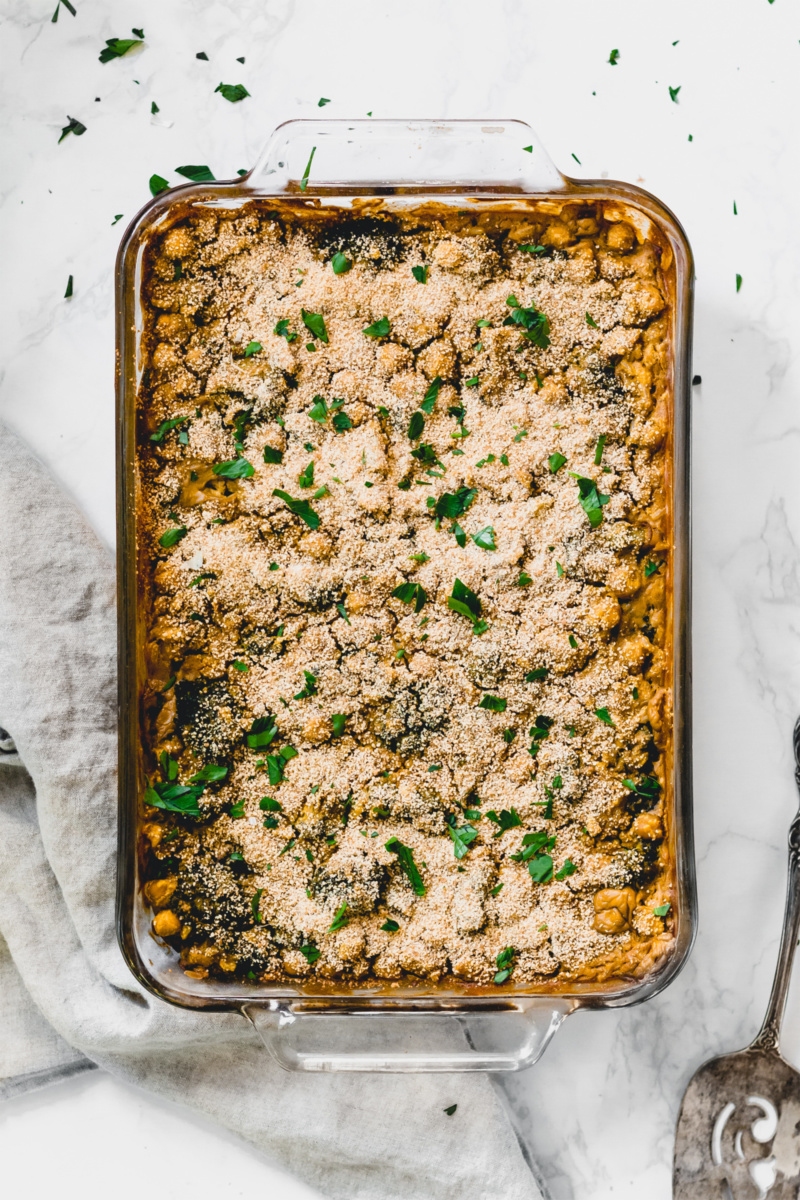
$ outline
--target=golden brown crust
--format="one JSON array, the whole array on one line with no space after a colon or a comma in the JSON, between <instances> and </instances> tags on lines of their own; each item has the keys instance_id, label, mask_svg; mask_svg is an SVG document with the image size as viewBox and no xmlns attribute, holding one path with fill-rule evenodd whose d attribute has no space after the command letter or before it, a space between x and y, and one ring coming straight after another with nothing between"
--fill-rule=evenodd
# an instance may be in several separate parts
<instances>
[{"instance_id":1,"label":"golden brown crust","mask_svg":"<svg viewBox=\"0 0 800 1200\"><path fill-rule=\"evenodd\" d=\"M189 973L361 987L375 982L492 985L559 990L645 976L662 962L672 946L670 825L669 464L671 277L657 229L606 204L546 203L481 215L421 209L398 218L373 207L348 220L320 209L253 202L237 212L190 212L148 247L146 365L139 407L139 569L148 673L142 696L150 785L143 801L142 847L154 930L177 946ZM350 264L338 275L330 264L337 252Z\"/></svg>"}]
</instances>

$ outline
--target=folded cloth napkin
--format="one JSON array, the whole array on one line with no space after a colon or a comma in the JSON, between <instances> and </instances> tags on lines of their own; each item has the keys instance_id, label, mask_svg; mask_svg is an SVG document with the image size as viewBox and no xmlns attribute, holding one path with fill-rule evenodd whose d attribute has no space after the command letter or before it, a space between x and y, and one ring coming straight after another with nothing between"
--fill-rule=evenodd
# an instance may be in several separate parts
<instances>
[{"instance_id":1,"label":"folded cloth napkin","mask_svg":"<svg viewBox=\"0 0 800 1200\"><path fill-rule=\"evenodd\" d=\"M126 967L116 942L114 922L116 830L116 696L114 571L108 553L41 466L11 433L0 426L0 928L0 1096L9 1096L93 1065L212 1117L327 1196L352 1200L541 1200L542 1195L513 1130L500 1095L486 1076L290 1074L275 1065L245 1018L235 1014L191 1013L166 1004L143 990ZM456 1100L458 1113L449 1118L442 1110Z\"/></svg>"}]
</instances>

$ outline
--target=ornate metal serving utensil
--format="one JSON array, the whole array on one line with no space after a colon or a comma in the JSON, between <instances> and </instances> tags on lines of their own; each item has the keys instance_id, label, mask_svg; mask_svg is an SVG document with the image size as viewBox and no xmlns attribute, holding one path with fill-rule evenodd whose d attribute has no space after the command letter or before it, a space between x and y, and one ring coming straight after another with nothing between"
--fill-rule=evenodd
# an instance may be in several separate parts
<instances>
[{"instance_id":1,"label":"ornate metal serving utensil","mask_svg":"<svg viewBox=\"0 0 800 1200\"><path fill-rule=\"evenodd\" d=\"M685 1093L677 1125L673 1174L674 1200L800 1200L800 1074L784 1060L779 1051L779 1036L800 927L800 812L790 826L788 887L778 962L767 1012L761 1029L753 1043L745 1050L709 1060L695 1073ZM800 790L800 719L794 729L795 779Z\"/></svg>"}]
</instances>

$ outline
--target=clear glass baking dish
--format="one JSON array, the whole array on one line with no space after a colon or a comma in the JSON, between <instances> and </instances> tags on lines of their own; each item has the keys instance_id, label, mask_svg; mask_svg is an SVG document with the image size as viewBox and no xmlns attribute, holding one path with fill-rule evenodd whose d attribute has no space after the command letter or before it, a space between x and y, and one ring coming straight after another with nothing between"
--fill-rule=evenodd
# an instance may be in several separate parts
<instances>
[{"instance_id":1,"label":"clear glass baking dish","mask_svg":"<svg viewBox=\"0 0 800 1200\"><path fill-rule=\"evenodd\" d=\"M530 127L519 121L288 121L274 132L257 164L246 176L230 181L185 185L161 194L145 206L125 231L116 267L119 647L119 834L117 923L120 946L135 976L156 995L184 1008L240 1012L251 1020L275 1059L286 1069L309 1071L516 1071L535 1062L564 1018L578 1008L616 1007L643 1002L661 991L677 975L691 948L697 922L691 795L689 462L693 264L688 240L674 216L652 195L627 183L571 180L555 168ZM302 987L193 979L182 972L175 951L155 939L138 872L139 800L144 788L139 702L144 656L139 617L141 587L136 568L136 399L143 368L143 256L150 237L169 226L178 206L233 208L270 196L344 209L371 196L388 209L431 201L477 212L498 204L523 210L533 202L606 201L636 227L654 226L671 262L672 374L670 429L672 560L667 589L672 642L672 733L670 849L674 870L674 941L671 954L651 976L603 986L493 991L462 986L344 988L322 995Z\"/></svg>"}]
</instances>

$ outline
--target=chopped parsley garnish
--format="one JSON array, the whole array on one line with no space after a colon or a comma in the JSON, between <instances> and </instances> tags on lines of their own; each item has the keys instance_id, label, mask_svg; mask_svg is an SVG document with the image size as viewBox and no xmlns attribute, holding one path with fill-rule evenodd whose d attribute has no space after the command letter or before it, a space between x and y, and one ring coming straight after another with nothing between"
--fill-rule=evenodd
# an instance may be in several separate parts
<instances>
[{"instance_id":1,"label":"chopped parsley garnish","mask_svg":"<svg viewBox=\"0 0 800 1200\"><path fill-rule=\"evenodd\" d=\"M606 434L601 434L598 440L595 451L594 461L595 465L600 465L602 460L605 445L607 436Z\"/></svg>"},{"instance_id":2,"label":"chopped parsley garnish","mask_svg":"<svg viewBox=\"0 0 800 1200\"><path fill-rule=\"evenodd\" d=\"M244 662L237 660L233 660L232 664L231 664L233 668L242 673L246 673L250 670L249 665Z\"/></svg>"},{"instance_id":3,"label":"chopped parsley garnish","mask_svg":"<svg viewBox=\"0 0 800 1200\"><path fill-rule=\"evenodd\" d=\"M235 459L217 464L212 467L213 475L230 480L249 478L253 476L255 472L253 465L245 458L240 456Z\"/></svg>"},{"instance_id":4,"label":"chopped parsley garnish","mask_svg":"<svg viewBox=\"0 0 800 1200\"><path fill-rule=\"evenodd\" d=\"M438 394L443 382L441 376L436 376L431 382L419 407L426 413L430 415L432 413Z\"/></svg>"},{"instance_id":5,"label":"chopped parsley garnish","mask_svg":"<svg viewBox=\"0 0 800 1200\"><path fill-rule=\"evenodd\" d=\"M272 743L278 733L278 729L271 715L255 718L246 739L249 749L263 749Z\"/></svg>"},{"instance_id":6,"label":"chopped parsley garnish","mask_svg":"<svg viewBox=\"0 0 800 1200\"><path fill-rule=\"evenodd\" d=\"M167 180L157 174L153 174L149 180L149 188L152 196L156 196L165 190L167 190L170 186Z\"/></svg>"},{"instance_id":7,"label":"chopped parsley garnish","mask_svg":"<svg viewBox=\"0 0 800 1200\"><path fill-rule=\"evenodd\" d=\"M678 95L681 89L680 84L678 87L674 87L668 86L670 98L674 103L678 103Z\"/></svg>"},{"instance_id":8,"label":"chopped parsley garnish","mask_svg":"<svg viewBox=\"0 0 800 1200\"><path fill-rule=\"evenodd\" d=\"M467 618L473 624L473 631L477 636L486 631L488 627L485 621L481 619L482 607L481 602L477 595L457 577L454 582L452 593L447 599L447 605L449 609Z\"/></svg>"},{"instance_id":9,"label":"chopped parsley garnish","mask_svg":"<svg viewBox=\"0 0 800 1200\"><path fill-rule=\"evenodd\" d=\"M485 694L479 703L478 707L492 712L499 713L505 712L507 705L507 700L490 694Z\"/></svg>"},{"instance_id":10,"label":"chopped parsley garnish","mask_svg":"<svg viewBox=\"0 0 800 1200\"><path fill-rule=\"evenodd\" d=\"M608 63L611 65L617 65L619 60L620 53L619 49L612 49L609 56Z\"/></svg>"},{"instance_id":11,"label":"chopped parsley garnish","mask_svg":"<svg viewBox=\"0 0 800 1200\"><path fill-rule=\"evenodd\" d=\"M648 561L645 566L644 571L645 577L649 578L658 571L663 564L663 561Z\"/></svg>"},{"instance_id":12,"label":"chopped parsley garnish","mask_svg":"<svg viewBox=\"0 0 800 1200\"><path fill-rule=\"evenodd\" d=\"M313 965L321 956L321 952L316 946L309 942L307 942L300 946L299 950L306 959L309 965Z\"/></svg>"},{"instance_id":13,"label":"chopped parsley garnish","mask_svg":"<svg viewBox=\"0 0 800 1200\"><path fill-rule=\"evenodd\" d=\"M208 165L186 165L175 169L177 173L194 182L213 182L215 178Z\"/></svg>"},{"instance_id":14,"label":"chopped parsley garnish","mask_svg":"<svg viewBox=\"0 0 800 1200\"><path fill-rule=\"evenodd\" d=\"M465 824L460 827L456 826L454 817L447 817L447 823L448 831L454 843L454 855L457 860L463 859L466 855L472 842L477 838L478 834L477 830L469 824Z\"/></svg>"},{"instance_id":15,"label":"chopped parsley garnish","mask_svg":"<svg viewBox=\"0 0 800 1200\"><path fill-rule=\"evenodd\" d=\"M398 923L392 919L388 918L380 928L387 933L393 933L399 931L400 927Z\"/></svg>"},{"instance_id":16,"label":"chopped parsley garnish","mask_svg":"<svg viewBox=\"0 0 800 1200\"><path fill-rule=\"evenodd\" d=\"M377 338L386 337L390 332L391 327L388 317L384 317L367 326L362 332L367 336L373 338Z\"/></svg>"},{"instance_id":17,"label":"chopped parsley garnish","mask_svg":"<svg viewBox=\"0 0 800 1200\"><path fill-rule=\"evenodd\" d=\"M332 733L332 737L339 737L343 735L345 731L345 727L346 723L349 718L349 714L334 713L331 717Z\"/></svg>"},{"instance_id":18,"label":"chopped parsley garnish","mask_svg":"<svg viewBox=\"0 0 800 1200\"><path fill-rule=\"evenodd\" d=\"M525 674L524 678L526 682L531 682L540 681L546 679L549 674L549 668L543 667L538 667Z\"/></svg>"},{"instance_id":19,"label":"chopped parsley garnish","mask_svg":"<svg viewBox=\"0 0 800 1200\"><path fill-rule=\"evenodd\" d=\"M311 150L309 158L304 171L299 185L301 192L306 192L311 168L316 149L315 145Z\"/></svg>"},{"instance_id":20,"label":"chopped parsley garnish","mask_svg":"<svg viewBox=\"0 0 800 1200\"><path fill-rule=\"evenodd\" d=\"M498 838L505 832L522 824L521 819L516 809L512 806L510 810L503 808L499 814L494 810L488 810L485 815L487 819L498 826L498 832L493 835L494 838Z\"/></svg>"},{"instance_id":21,"label":"chopped parsley garnish","mask_svg":"<svg viewBox=\"0 0 800 1200\"><path fill-rule=\"evenodd\" d=\"M496 956L496 965L498 970L494 977L494 983L498 985L505 983L511 976L514 966L514 962L517 952L515 948L508 946Z\"/></svg>"},{"instance_id":22,"label":"chopped parsley garnish","mask_svg":"<svg viewBox=\"0 0 800 1200\"><path fill-rule=\"evenodd\" d=\"M345 622L349 625L351 624L344 603L339 602L335 606L340 615Z\"/></svg>"},{"instance_id":23,"label":"chopped parsley garnish","mask_svg":"<svg viewBox=\"0 0 800 1200\"><path fill-rule=\"evenodd\" d=\"M106 63L116 58L120 58L134 47L143 44L143 38L129 39L122 39L114 37L106 40L106 45L101 52L98 59L102 63Z\"/></svg>"},{"instance_id":24,"label":"chopped parsley garnish","mask_svg":"<svg viewBox=\"0 0 800 1200\"><path fill-rule=\"evenodd\" d=\"M602 707L594 709L594 712L600 721L609 726L614 727L614 723L606 707Z\"/></svg>"},{"instance_id":25,"label":"chopped parsley garnish","mask_svg":"<svg viewBox=\"0 0 800 1200\"><path fill-rule=\"evenodd\" d=\"M653 805L657 802L661 788L659 780L653 776L645 776L637 784L633 780L627 779L623 780L623 785L629 790L639 797L648 801Z\"/></svg>"},{"instance_id":26,"label":"chopped parsley garnish","mask_svg":"<svg viewBox=\"0 0 800 1200\"><path fill-rule=\"evenodd\" d=\"M427 283L429 269L427 265L421 265L419 266L415 266L411 269L413 278L419 283L423 284Z\"/></svg>"},{"instance_id":27,"label":"chopped parsley garnish","mask_svg":"<svg viewBox=\"0 0 800 1200\"><path fill-rule=\"evenodd\" d=\"M511 856L513 861L522 862L528 862L554 847L556 839L545 831L539 831L524 835L522 842L522 849Z\"/></svg>"},{"instance_id":28,"label":"chopped parsley garnish","mask_svg":"<svg viewBox=\"0 0 800 1200\"><path fill-rule=\"evenodd\" d=\"M274 489L272 495L282 500L293 514L301 518L312 530L316 530L320 524L320 517L306 500L292 498L288 493L281 489Z\"/></svg>"},{"instance_id":29,"label":"chopped parsley garnish","mask_svg":"<svg viewBox=\"0 0 800 1200\"><path fill-rule=\"evenodd\" d=\"M571 859L567 858L561 868L555 873L554 878L557 880L561 881L574 873L578 869Z\"/></svg>"},{"instance_id":30,"label":"chopped parsley garnish","mask_svg":"<svg viewBox=\"0 0 800 1200\"><path fill-rule=\"evenodd\" d=\"M496 897L502 889L505 883L501 882L490 890L490 896Z\"/></svg>"},{"instance_id":31,"label":"chopped parsley garnish","mask_svg":"<svg viewBox=\"0 0 800 1200\"><path fill-rule=\"evenodd\" d=\"M541 746L541 742L547 738L554 723L554 719L544 715L538 715L529 730L529 735L531 742L529 753L532 757L536 757Z\"/></svg>"},{"instance_id":32,"label":"chopped parsley garnish","mask_svg":"<svg viewBox=\"0 0 800 1200\"><path fill-rule=\"evenodd\" d=\"M62 142L68 134L72 133L76 136L80 136L86 132L86 127L83 123L68 115L68 124L62 128L61 135L58 140L58 145Z\"/></svg>"},{"instance_id":33,"label":"chopped parsley garnish","mask_svg":"<svg viewBox=\"0 0 800 1200\"><path fill-rule=\"evenodd\" d=\"M597 528L601 523L603 518L602 513L602 507L609 503L610 496L599 493L596 483L592 480L570 471L571 476L576 479L579 491L579 500L588 518L591 528Z\"/></svg>"},{"instance_id":34,"label":"chopped parsley garnish","mask_svg":"<svg viewBox=\"0 0 800 1200\"><path fill-rule=\"evenodd\" d=\"M335 275L341 275L348 272L352 266L352 260L347 257L343 252L337 252L333 257L331 261L332 269Z\"/></svg>"},{"instance_id":35,"label":"chopped parsley garnish","mask_svg":"<svg viewBox=\"0 0 800 1200\"><path fill-rule=\"evenodd\" d=\"M413 604L415 613L420 613L426 602L428 597L426 592L420 583L416 582L407 582L400 585L393 590L391 595L406 604Z\"/></svg>"},{"instance_id":36,"label":"chopped parsley garnish","mask_svg":"<svg viewBox=\"0 0 800 1200\"><path fill-rule=\"evenodd\" d=\"M546 249L543 245L533 244L519 244L518 249L522 252L529 253L538 255L543 253Z\"/></svg>"},{"instance_id":37,"label":"chopped parsley garnish","mask_svg":"<svg viewBox=\"0 0 800 1200\"><path fill-rule=\"evenodd\" d=\"M73 276L71 273L68 278L68 282L64 294L64 298L71 298L73 295Z\"/></svg>"},{"instance_id":38,"label":"chopped parsley garnish","mask_svg":"<svg viewBox=\"0 0 800 1200\"><path fill-rule=\"evenodd\" d=\"M517 730L510 728L506 728L503 732L503 739L506 744L509 745L513 742L517 735Z\"/></svg>"},{"instance_id":39,"label":"chopped parsley garnish","mask_svg":"<svg viewBox=\"0 0 800 1200\"><path fill-rule=\"evenodd\" d=\"M556 571L558 578L562 578L565 573L563 566L556 560Z\"/></svg>"},{"instance_id":40,"label":"chopped parsley garnish","mask_svg":"<svg viewBox=\"0 0 800 1200\"><path fill-rule=\"evenodd\" d=\"M328 932L336 932L349 924L349 919L346 915L347 903L343 902L336 911L333 921L329 927Z\"/></svg>"},{"instance_id":41,"label":"chopped parsley garnish","mask_svg":"<svg viewBox=\"0 0 800 1200\"><path fill-rule=\"evenodd\" d=\"M262 923L262 919L259 911L260 899L265 889L257 889L251 901L251 908L253 919L256 924Z\"/></svg>"},{"instance_id":42,"label":"chopped parsley garnish","mask_svg":"<svg viewBox=\"0 0 800 1200\"><path fill-rule=\"evenodd\" d=\"M412 415L409 424L407 433L410 440L416 440L422 435L425 425L424 415L419 411L415 411Z\"/></svg>"},{"instance_id":43,"label":"chopped parsley garnish","mask_svg":"<svg viewBox=\"0 0 800 1200\"><path fill-rule=\"evenodd\" d=\"M313 313L305 309L301 309L301 316L304 324L315 338L327 344L329 340L324 318L322 314Z\"/></svg>"},{"instance_id":44,"label":"chopped parsley garnish","mask_svg":"<svg viewBox=\"0 0 800 1200\"><path fill-rule=\"evenodd\" d=\"M454 493L444 493L438 498L433 506L433 512L437 518L455 520L467 510L477 495L477 489L473 488L461 487Z\"/></svg>"},{"instance_id":45,"label":"chopped parsley garnish","mask_svg":"<svg viewBox=\"0 0 800 1200\"><path fill-rule=\"evenodd\" d=\"M304 669L303 673L305 680L305 685L301 691L294 695L294 700L300 700L312 697L317 693L317 677L311 672Z\"/></svg>"},{"instance_id":46,"label":"chopped parsley garnish","mask_svg":"<svg viewBox=\"0 0 800 1200\"><path fill-rule=\"evenodd\" d=\"M534 882L541 883L549 882L553 877L553 862L552 857L548 854L540 854L530 860L528 866L528 870Z\"/></svg>"},{"instance_id":47,"label":"chopped parsley garnish","mask_svg":"<svg viewBox=\"0 0 800 1200\"><path fill-rule=\"evenodd\" d=\"M233 819L242 819L245 814L245 799L241 798L232 805L229 816Z\"/></svg>"},{"instance_id":48,"label":"chopped parsley garnish","mask_svg":"<svg viewBox=\"0 0 800 1200\"><path fill-rule=\"evenodd\" d=\"M586 324L591 328L595 329L599 329L599 326L595 320L589 312L586 312L585 315Z\"/></svg>"},{"instance_id":49,"label":"chopped parsley garnish","mask_svg":"<svg viewBox=\"0 0 800 1200\"><path fill-rule=\"evenodd\" d=\"M301 473L298 477L298 483L301 488L308 488L313 486L314 482L314 463L312 460Z\"/></svg>"},{"instance_id":50,"label":"chopped parsley garnish","mask_svg":"<svg viewBox=\"0 0 800 1200\"><path fill-rule=\"evenodd\" d=\"M532 583L532 579L525 571L521 571L517 581L516 582L516 586L524 587L528 586Z\"/></svg>"},{"instance_id":51,"label":"chopped parsley garnish","mask_svg":"<svg viewBox=\"0 0 800 1200\"><path fill-rule=\"evenodd\" d=\"M282 464L283 458L283 451L274 448L265 444L263 452L263 462L270 464L278 465Z\"/></svg>"},{"instance_id":52,"label":"chopped parsley garnish","mask_svg":"<svg viewBox=\"0 0 800 1200\"><path fill-rule=\"evenodd\" d=\"M391 853L397 855L400 865L410 882L414 891L419 896L426 895L426 889L420 873L414 861L412 849L404 844L397 837L392 837L385 845L385 849Z\"/></svg>"},{"instance_id":53,"label":"chopped parsley garnish","mask_svg":"<svg viewBox=\"0 0 800 1200\"><path fill-rule=\"evenodd\" d=\"M475 375L465 381L465 386L470 387L474 387L478 386L479 382L479 376Z\"/></svg>"},{"instance_id":54,"label":"chopped parsley garnish","mask_svg":"<svg viewBox=\"0 0 800 1200\"><path fill-rule=\"evenodd\" d=\"M671 908L671 904L668 902L655 907L653 908L653 914L662 918L667 916Z\"/></svg>"},{"instance_id":55,"label":"chopped parsley garnish","mask_svg":"<svg viewBox=\"0 0 800 1200\"><path fill-rule=\"evenodd\" d=\"M179 526L165 531L158 539L160 545L166 549L173 547L187 535L188 531L187 526Z\"/></svg>"},{"instance_id":56,"label":"chopped parsley garnish","mask_svg":"<svg viewBox=\"0 0 800 1200\"><path fill-rule=\"evenodd\" d=\"M546 349L550 343L548 318L534 306L521 306L513 294L508 296L506 303L512 310L511 314L502 321L504 326L517 326L524 337L542 349Z\"/></svg>"},{"instance_id":57,"label":"chopped parsley garnish","mask_svg":"<svg viewBox=\"0 0 800 1200\"><path fill-rule=\"evenodd\" d=\"M238 102L251 95L242 84L235 84L235 85L220 83L215 90L215 93L219 92L227 100L232 103Z\"/></svg>"},{"instance_id":58,"label":"chopped parsley garnish","mask_svg":"<svg viewBox=\"0 0 800 1200\"><path fill-rule=\"evenodd\" d=\"M495 532L492 526L487 526L475 534L471 535L474 542L481 548L488 551L496 551Z\"/></svg>"},{"instance_id":59,"label":"chopped parsley garnish","mask_svg":"<svg viewBox=\"0 0 800 1200\"><path fill-rule=\"evenodd\" d=\"M284 337L289 344L298 338L297 332L289 332L290 319L288 317L278 320L273 330L275 335Z\"/></svg>"}]
</instances>

